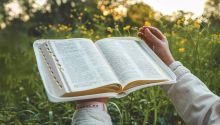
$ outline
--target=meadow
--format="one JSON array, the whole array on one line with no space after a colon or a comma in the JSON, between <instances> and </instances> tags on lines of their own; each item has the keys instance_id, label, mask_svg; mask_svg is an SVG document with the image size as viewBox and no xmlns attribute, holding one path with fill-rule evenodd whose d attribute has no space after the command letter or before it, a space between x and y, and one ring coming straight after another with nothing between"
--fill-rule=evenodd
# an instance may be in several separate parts
<instances>
[{"instance_id":1,"label":"meadow","mask_svg":"<svg viewBox=\"0 0 220 125\"><path fill-rule=\"evenodd\" d=\"M74 24L62 23L52 24L48 23L35 25L31 22L14 21L13 23L4 29L0 30L0 125L48 125L62 125L71 123L72 116L75 110L75 102L61 103L53 103L49 102L44 89L37 67L32 45L34 40L44 38L71 38L82 37L89 38L95 41L102 38L120 36L132 36L137 37L137 32L140 26L154 26L161 30L165 35L169 42L171 50L175 59L180 61L208 86L213 93L220 95L220 88L219 84L220 78L220 26L213 23L202 18L191 19L180 16L173 21L169 21L162 18L158 20L145 20L140 23L126 17L119 21L115 21L112 16L105 16L99 13L91 13L90 8L82 10L74 10L78 15L74 17ZM183 125L185 124L166 95L159 86L144 89L130 94L130 95L120 99L109 99L108 106L109 114L111 115L113 123L117 125Z\"/></svg>"}]
</instances>

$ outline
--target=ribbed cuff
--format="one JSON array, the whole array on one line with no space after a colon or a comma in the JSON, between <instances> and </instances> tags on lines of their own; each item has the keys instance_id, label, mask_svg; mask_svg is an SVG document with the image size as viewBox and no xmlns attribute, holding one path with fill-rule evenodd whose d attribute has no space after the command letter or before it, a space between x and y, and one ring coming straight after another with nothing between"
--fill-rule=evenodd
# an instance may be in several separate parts
<instances>
[{"instance_id":1,"label":"ribbed cuff","mask_svg":"<svg viewBox=\"0 0 220 125\"><path fill-rule=\"evenodd\" d=\"M190 70L183 66L181 62L177 61L173 62L173 63L169 65L169 68L173 71L177 78L178 79L184 75L184 74L189 73L190 73Z\"/></svg>"},{"instance_id":2,"label":"ribbed cuff","mask_svg":"<svg viewBox=\"0 0 220 125\"><path fill-rule=\"evenodd\" d=\"M107 107L105 103L100 102L96 102L90 101L92 102L86 102L80 103L76 105L76 109L80 110L78 109L89 108L93 108L99 110L101 110L107 112Z\"/></svg>"}]
</instances>

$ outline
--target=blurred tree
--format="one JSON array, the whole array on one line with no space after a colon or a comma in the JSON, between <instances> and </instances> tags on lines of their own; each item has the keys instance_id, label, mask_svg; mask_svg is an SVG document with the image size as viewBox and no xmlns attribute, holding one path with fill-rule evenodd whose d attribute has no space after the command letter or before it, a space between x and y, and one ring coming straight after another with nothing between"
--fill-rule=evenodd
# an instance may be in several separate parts
<instances>
[{"instance_id":1,"label":"blurred tree","mask_svg":"<svg viewBox=\"0 0 220 125\"><path fill-rule=\"evenodd\" d=\"M130 6L129 6L127 14L128 18L130 18L132 22L137 23L135 24L143 25L145 21L147 21L152 22L150 21L154 20L154 16L155 12L154 11L149 5L142 3L137 3L135 4L134 4Z\"/></svg>"},{"instance_id":2,"label":"blurred tree","mask_svg":"<svg viewBox=\"0 0 220 125\"><path fill-rule=\"evenodd\" d=\"M103 1L98 1L97 4L99 9L100 9L104 16L112 15L114 19L114 20L118 21L116 20L121 20L122 22L123 18L124 17L125 17L127 13L127 8L131 3L132 0L119 0L121 1L117 0L101 0Z\"/></svg>"},{"instance_id":3,"label":"blurred tree","mask_svg":"<svg viewBox=\"0 0 220 125\"><path fill-rule=\"evenodd\" d=\"M208 0L206 3L204 10L204 14L202 14L206 17L210 19L209 20L212 22L212 25L219 25L220 21L220 0Z\"/></svg>"},{"instance_id":4,"label":"blurred tree","mask_svg":"<svg viewBox=\"0 0 220 125\"><path fill-rule=\"evenodd\" d=\"M5 20L7 16L4 8L4 4L9 0L0 0L0 29L5 27L6 26L5 21Z\"/></svg>"},{"instance_id":5,"label":"blurred tree","mask_svg":"<svg viewBox=\"0 0 220 125\"><path fill-rule=\"evenodd\" d=\"M53 1L55 0L50 0L46 1L43 5L39 5L35 0L31 0L25 1L21 0L11 1L7 0L3 0L0 4L0 25L3 21L6 24L10 24L11 21L16 20L28 21L33 23L34 24L38 24L42 25L47 24L71 24L71 26L75 26L79 16L80 16L81 12L85 11L86 9L87 13L90 13L97 14L101 14L100 10L97 7L97 1L95 0L90 0L85 2L85 0L59 0ZM83 15L81 15L83 19L80 21L84 21L82 23L86 22L89 20L91 21L93 17L92 16L91 14ZM16 5L16 9L20 10L19 14L17 11L17 15L12 15L9 13L13 13L18 10L13 10L13 7L14 9ZM13 3L13 5L9 4Z\"/></svg>"}]
</instances>

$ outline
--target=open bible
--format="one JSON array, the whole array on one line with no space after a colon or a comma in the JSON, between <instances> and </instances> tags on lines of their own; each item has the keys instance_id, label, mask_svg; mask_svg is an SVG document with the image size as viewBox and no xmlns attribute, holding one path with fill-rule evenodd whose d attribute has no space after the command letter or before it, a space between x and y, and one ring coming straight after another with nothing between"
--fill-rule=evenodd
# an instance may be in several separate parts
<instances>
[{"instance_id":1,"label":"open bible","mask_svg":"<svg viewBox=\"0 0 220 125\"><path fill-rule=\"evenodd\" d=\"M142 88L156 85L176 83L175 82L176 77L172 72L154 53L147 45L144 41L134 37L113 37L99 40L94 43L92 40L83 38L61 39L52 39L38 40L34 42L34 49L37 60L38 68L43 81L43 83L50 101L55 102L60 102L86 99L102 97L114 97L118 98L123 97L132 92Z\"/></svg>"}]
</instances>

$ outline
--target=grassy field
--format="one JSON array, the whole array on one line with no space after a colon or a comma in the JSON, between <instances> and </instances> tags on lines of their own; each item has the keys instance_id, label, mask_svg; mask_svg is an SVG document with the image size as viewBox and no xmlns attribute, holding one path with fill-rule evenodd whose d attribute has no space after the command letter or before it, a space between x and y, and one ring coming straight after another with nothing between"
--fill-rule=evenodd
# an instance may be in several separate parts
<instances>
[{"instance_id":1,"label":"grassy field","mask_svg":"<svg viewBox=\"0 0 220 125\"><path fill-rule=\"evenodd\" d=\"M78 23L78 25L74 27L62 24L52 25L42 25L35 28L35 29L44 35L38 36L32 36L28 28L30 24L26 23L22 24L18 23L8 27L5 29L0 31L0 80L0 125L20 125L25 124L30 125L51 124L70 124L74 110L75 102L61 103L55 104L48 101L37 67L32 45L34 40L42 38L60 38L83 37L90 38L95 41L95 40L107 37L116 36L136 36L138 27L124 23L109 25L100 22L105 21L105 17L99 16L94 16L98 21L92 24L95 27L90 28L83 23ZM190 20L180 19L169 24L160 22L155 24L166 36L169 41L171 50L176 60L181 61L184 65L190 69L192 73L199 77L215 94L219 95L220 91L219 80L220 82L220 33L217 27L211 27L209 23L202 23L195 20ZM184 123L165 94L160 87L150 87L133 93L128 96L121 99L109 99L108 108L114 124L125 125L152 125L184 125ZM145 22L145 25L153 25L149 22ZM188 24L184 24L187 20Z\"/></svg>"}]
</instances>

